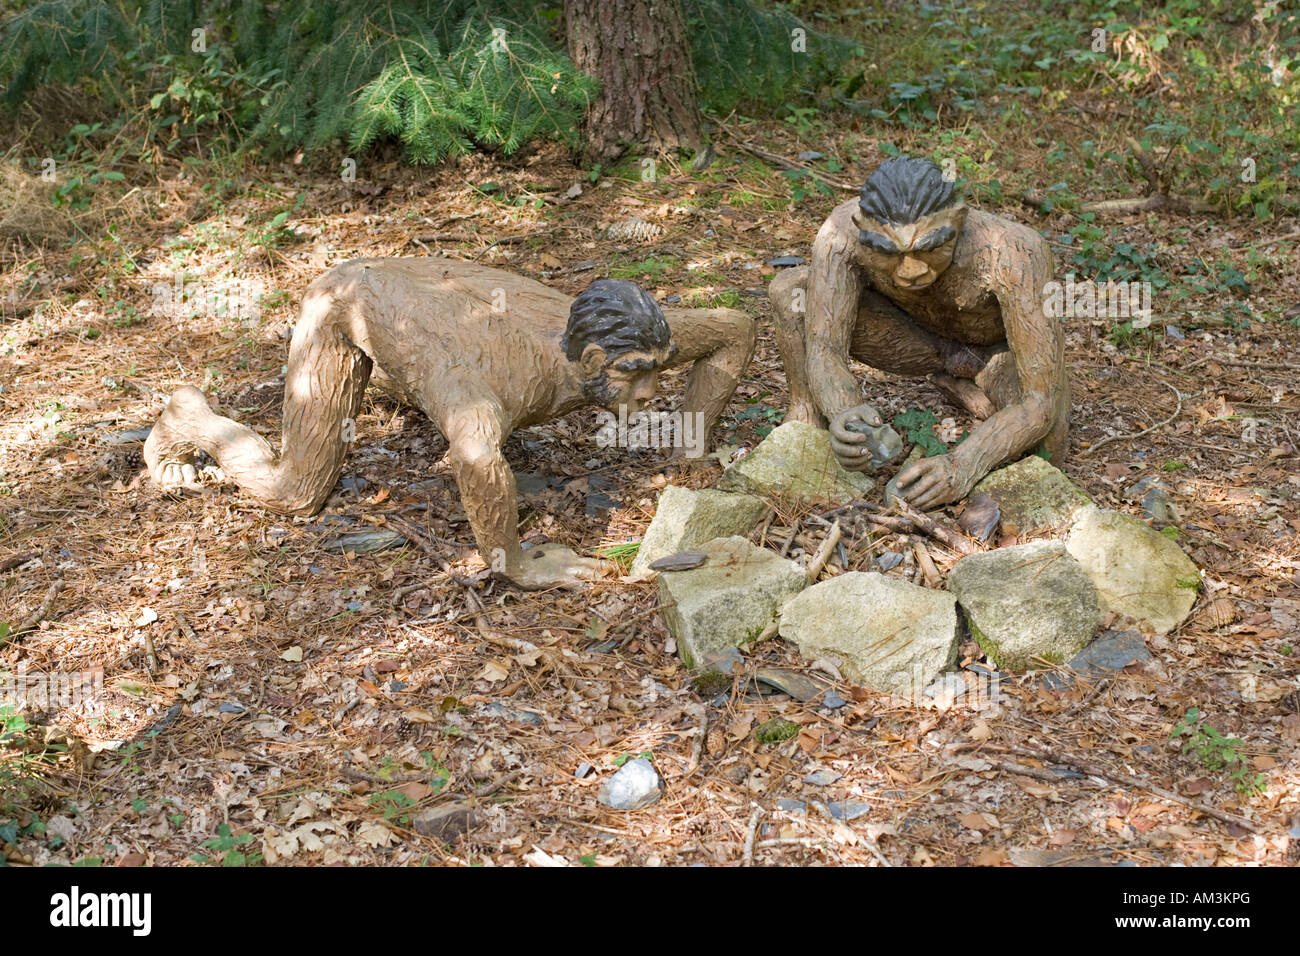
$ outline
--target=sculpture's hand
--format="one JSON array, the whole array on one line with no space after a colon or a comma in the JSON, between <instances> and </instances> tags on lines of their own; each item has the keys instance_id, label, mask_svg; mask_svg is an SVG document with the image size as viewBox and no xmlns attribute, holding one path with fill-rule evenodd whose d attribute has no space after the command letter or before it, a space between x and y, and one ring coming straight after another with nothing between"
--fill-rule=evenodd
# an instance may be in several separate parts
<instances>
[{"instance_id":1,"label":"sculpture's hand","mask_svg":"<svg viewBox=\"0 0 1300 956\"><path fill-rule=\"evenodd\" d=\"M520 563L506 572L507 577L522 588L532 590L560 586L575 586L600 576L605 562L579 555L567 548L556 544L545 544L523 552Z\"/></svg>"},{"instance_id":2,"label":"sculpture's hand","mask_svg":"<svg viewBox=\"0 0 1300 956\"><path fill-rule=\"evenodd\" d=\"M975 483L950 454L920 459L900 472L896 480L897 492L914 507L920 510L928 510L964 497Z\"/></svg>"},{"instance_id":3,"label":"sculpture's hand","mask_svg":"<svg viewBox=\"0 0 1300 956\"><path fill-rule=\"evenodd\" d=\"M829 425L832 449L841 465L848 471L870 471L874 468L871 449L867 444L868 436L864 433L846 428L849 422L860 422L875 428L884 424L876 408L866 404L846 408L834 416Z\"/></svg>"}]
</instances>

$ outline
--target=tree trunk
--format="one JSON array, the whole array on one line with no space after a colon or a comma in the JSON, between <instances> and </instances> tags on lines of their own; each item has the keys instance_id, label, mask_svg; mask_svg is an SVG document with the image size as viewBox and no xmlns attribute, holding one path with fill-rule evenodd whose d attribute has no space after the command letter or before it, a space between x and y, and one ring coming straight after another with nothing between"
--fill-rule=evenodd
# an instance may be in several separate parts
<instances>
[{"instance_id":1,"label":"tree trunk","mask_svg":"<svg viewBox=\"0 0 1300 956\"><path fill-rule=\"evenodd\" d=\"M586 158L605 161L618 157L629 145L642 145L658 151L687 147L697 149L706 141L696 97L696 80L689 49L681 0L564 0L568 51L578 69L600 80L603 89L587 111L585 135Z\"/></svg>"}]
</instances>

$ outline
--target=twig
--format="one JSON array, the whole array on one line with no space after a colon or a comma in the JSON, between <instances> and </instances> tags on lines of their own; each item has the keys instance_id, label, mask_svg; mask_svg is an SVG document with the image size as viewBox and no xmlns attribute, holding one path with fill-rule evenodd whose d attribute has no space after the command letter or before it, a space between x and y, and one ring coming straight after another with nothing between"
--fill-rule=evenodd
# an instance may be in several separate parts
<instances>
[{"instance_id":1,"label":"twig","mask_svg":"<svg viewBox=\"0 0 1300 956\"><path fill-rule=\"evenodd\" d=\"M178 612L176 615L177 626L183 633L187 639L198 644L198 636L183 613Z\"/></svg>"},{"instance_id":2,"label":"twig","mask_svg":"<svg viewBox=\"0 0 1300 956\"><path fill-rule=\"evenodd\" d=\"M1113 678L1108 677L1100 680L1094 688L1089 693L1074 704L1061 714L1062 718L1069 717L1081 710L1088 705L1104 692L1113 682Z\"/></svg>"},{"instance_id":3,"label":"twig","mask_svg":"<svg viewBox=\"0 0 1300 956\"><path fill-rule=\"evenodd\" d=\"M485 798L490 796L517 777L524 771L522 767L503 774L477 789L474 795L479 798Z\"/></svg>"},{"instance_id":4,"label":"twig","mask_svg":"<svg viewBox=\"0 0 1300 956\"><path fill-rule=\"evenodd\" d=\"M447 560L427 536L405 519L392 514L386 514L384 522L401 533L432 558L442 571L461 587L472 590L474 581L456 573Z\"/></svg>"},{"instance_id":5,"label":"twig","mask_svg":"<svg viewBox=\"0 0 1300 956\"><path fill-rule=\"evenodd\" d=\"M64 582L61 578L55 580L48 589L41 604L36 611L0 640L0 647L18 640L27 632L33 629L50 614L59 592L64 588Z\"/></svg>"},{"instance_id":6,"label":"twig","mask_svg":"<svg viewBox=\"0 0 1300 956\"><path fill-rule=\"evenodd\" d=\"M801 519L796 518L793 523L790 533L783 545L779 553L781 557L785 557L788 553L793 542L800 528L801 523Z\"/></svg>"},{"instance_id":7,"label":"twig","mask_svg":"<svg viewBox=\"0 0 1300 956\"><path fill-rule=\"evenodd\" d=\"M693 746L690 761L685 775L689 776L697 770L701 762L708 732L708 709L704 703L695 705L698 723L698 734Z\"/></svg>"},{"instance_id":8,"label":"twig","mask_svg":"<svg viewBox=\"0 0 1300 956\"><path fill-rule=\"evenodd\" d=\"M1222 366L1250 368L1265 370L1295 371L1297 363L1254 362L1239 360L1229 360L1216 357L1210 357L1203 362L1212 362Z\"/></svg>"},{"instance_id":9,"label":"twig","mask_svg":"<svg viewBox=\"0 0 1300 956\"><path fill-rule=\"evenodd\" d=\"M666 604L653 606L611 626L607 632L607 636L632 626L658 613L675 606L675 602L670 602ZM619 638L621 643L627 643L626 639Z\"/></svg>"},{"instance_id":10,"label":"twig","mask_svg":"<svg viewBox=\"0 0 1300 956\"><path fill-rule=\"evenodd\" d=\"M743 151L785 169L805 171L814 178L836 188L851 192L858 192L860 187L831 177L803 163L794 161L756 146L742 139L735 133L720 119L712 118L719 128Z\"/></svg>"},{"instance_id":11,"label":"twig","mask_svg":"<svg viewBox=\"0 0 1300 956\"><path fill-rule=\"evenodd\" d=\"M781 846L797 845L806 846L824 846L829 845L828 839L817 837L784 837L764 840L755 845L755 849L766 849Z\"/></svg>"},{"instance_id":12,"label":"twig","mask_svg":"<svg viewBox=\"0 0 1300 956\"><path fill-rule=\"evenodd\" d=\"M938 570L923 543L919 538L912 541L912 548L919 566L928 585L933 586L937 585L941 579Z\"/></svg>"},{"instance_id":13,"label":"twig","mask_svg":"<svg viewBox=\"0 0 1300 956\"><path fill-rule=\"evenodd\" d=\"M893 508L904 517L911 521L918 530L938 541L957 553L964 555L979 553L982 549L970 539L917 511L899 497L895 496Z\"/></svg>"},{"instance_id":14,"label":"twig","mask_svg":"<svg viewBox=\"0 0 1300 956\"><path fill-rule=\"evenodd\" d=\"M522 241L539 236L549 231L545 229L541 229L528 233L518 235L501 237L495 240L487 246L482 249L471 261L477 261L483 257L488 251L498 245Z\"/></svg>"},{"instance_id":15,"label":"twig","mask_svg":"<svg viewBox=\"0 0 1300 956\"><path fill-rule=\"evenodd\" d=\"M1082 455L1089 455L1105 445L1115 441L1137 439L1167 425L1176 419L1181 412L1183 398L1180 392L1173 386L1168 383L1163 383L1176 395L1177 405L1173 414L1159 422L1141 431L1130 434L1110 436L1099 441L1082 450Z\"/></svg>"},{"instance_id":16,"label":"twig","mask_svg":"<svg viewBox=\"0 0 1300 956\"><path fill-rule=\"evenodd\" d=\"M33 551L13 555L0 561L0 572L6 572L38 556L39 552Z\"/></svg>"},{"instance_id":17,"label":"twig","mask_svg":"<svg viewBox=\"0 0 1300 956\"><path fill-rule=\"evenodd\" d=\"M1127 214L1136 212L1168 210L1180 214L1207 213L1217 212L1216 207L1201 200L1170 196L1162 177L1163 167L1157 167L1155 158L1131 137L1127 137L1126 143L1141 167L1143 177L1147 182L1149 193L1142 197L1099 201L1081 204L1080 212ZM1029 189L1020 194L1021 200L1038 207L1040 213L1047 199Z\"/></svg>"},{"instance_id":18,"label":"twig","mask_svg":"<svg viewBox=\"0 0 1300 956\"><path fill-rule=\"evenodd\" d=\"M841 539L842 532L839 519L837 517L825 539L807 569L808 580L810 584L816 583L818 577L824 568L832 552Z\"/></svg>"},{"instance_id":19,"label":"twig","mask_svg":"<svg viewBox=\"0 0 1300 956\"><path fill-rule=\"evenodd\" d=\"M1208 806L1201 802L1164 789L1130 775L1108 770L1091 763L1070 756L1029 748L1022 748L999 744L996 748L1020 756L1049 762L1068 767L1082 773L1100 777L1120 785L1149 792L1164 799L1180 803L1196 811L1224 822L1235 825L1256 833L1256 825L1245 818Z\"/></svg>"},{"instance_id":20,"label":"twig","mask_svg":"<svg viewBox=\"0 0 1300 956\"><path fill-rule=\"evenodd\" d=\"M752 867L755 847L755 842L760 821L764 812L762 808L756 806L751 815L747 825L746 836L742 858L742 867Z\"/></svg>"},{"instance_id":21,"label":"twig","mask_svg":"<svg viewBox=\"0 0 1300 956\"><path fill-rule=\"evenodd\" d=\"M431 775L427 773L384 779L353 768L349 766L343 766L340 770L343 775L350 778L380 786L390 788L416 782L427 782Z\"/></svg>"},{"instance_id":22,"label":"twig","mask_svg":"<svg viewBox=\"0 0 1300 956\"><path fill-rule=\"evenodd\" d=\"M1021 775L1053 784L1061 784L1065 779L1058 774L1046 769L1028 766L1008 761L988 761L992 766L1003 772ZM1103 786L1094 782L1092 786Z\"/></svg>"},{"instance_id":23,"label":"twig","mask_svg":"<svg viewBox=\"0 0 1300 956\"><path fill-rule=\"evenodd\" d=\"M144 635L144 647L146 656L146 660L149 671L151 677L155 675L159 667L159 664L151 634L147 630Z\"/></svg>"}]
</instances>

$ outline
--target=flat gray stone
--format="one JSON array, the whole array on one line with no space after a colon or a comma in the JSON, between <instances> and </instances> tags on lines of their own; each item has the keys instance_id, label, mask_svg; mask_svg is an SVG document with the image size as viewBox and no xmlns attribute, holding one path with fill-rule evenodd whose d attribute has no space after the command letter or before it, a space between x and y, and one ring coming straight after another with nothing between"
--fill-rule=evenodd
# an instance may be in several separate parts
<instances>
[{"instance_id":1,"label":"flat gray stone","mask_svg":"<svg viewBox=\"0 0 1300 956\"><path fill-rule=\"evenodd\" d=\"M751 642L772 622L783 603L808 584L804 568L765 549L756 547L743 537L734 536L711 540L699 548L710 556L708 562L696 569L659 575L658 579L660 600L666 625L677 642L678 652L687 668L726 649Z\"/></svg>"},{"instance_id":2,"label":"flat gray stone","mask_svg":"<svg viewBox=\"0 0 1300 956\"><path fill-rule=\"evenodd\" d=\"M415 816L412 821L413 828L422 835L445 842L450 842L477 822L477 815L470 804L465 801L458 800L428 809Z\"/></svg>"},{"instance_id":3,"label":"flat gray stone","mask_svg":"<svg viewBox=\"0 0 1300 956\"><path fill-rule=\"evenodd\" d=\"M744 665L744 658L736 647L729 646L718 652L705 655L695 662L702 671L715 671L720 674L728 676L738 674Z\"/></svg>"},{"instance_id":4,"label":"flat gray stone","mask_svg":"<svg viewBox=\"0 0 1300 956\"><path fill-rule=\"evenodd\" d=\"M762 667L755 674L755 680L775 688L802 702L807 702L827 691L831 687L831 683L791 669L775 667Z\"/></svg>"},{"instance_id":5,"label":"flat gray stone","mask_svg":"<svg viewBox=\"0 0 1300 956\"><path fill-rule=\"evenodd\" d=\"M808 660L831 659L846 677L873 690L918 697L935 676L956 662L958 634L955 598L946 592L928 589L875 572L849 572L807 588L786 604L781 614L780 635L797 644L802 655Z\"/></svg>"},{"instance_id":6,"label":"flat gray stone","mask_svg":"<svg viewBox=\"0 0 1300 956\"><path fill-rule=\"evenodd\" d=\"M713 489L693 490L670 485L665 488L659 498L655 516L645 534L629 572L634 578L650 574L650 563L680 552L698 550L700 545L716 538L747 534L769 510L766 503L750 495L730 493Z\"/></svg>"},{"instance_id":7,"label":"flat gray stone","mask_svg":"<svg viewBox=\"0 0 1300 956\"><path fill-rule=\"evenodd\" d=\"M662 783L658 773L651 762L643 758L637 758L626 762L603 786L598 796L598 802L614 809L629 811L644 808L657 802L662 797Z\"/></svg>"},{"instance_id":8,"label":"flat gray stone","mask_svg":"<svg viewBox=\"0 0 1300 956\"><path fill-rule=\"evenodd\" d=\"M1139 501L1145 518L1151 521L1156 529L1178 524L1178 515L1173 503L1169 488L1165 483L1154 477L1144 477L1126 490L1126 496L1131 500Z\"/></svg>"},{"instance_id":9,"label":"flat gray stone","mask_svg":"<svg viewBox=\"0 0 1300 956\"><path fill-rule=\"evenodd\" d=\"M653 561L647 566L654 572L691 570L704 564L707 560L707 553L696 551L681 551Z\"/></svg>"},{"instance_id":10,"label":"flat gray stone","mask_svg":"<svg viewBox=\"0 0 1300 956\"><path fill-rule=\"evenodd\" d=\"M775 497L783 500L804 502L825 501L844 504L862 497L874 487L874 479L865 474L845 470L837 461L831 449L829 432L801 422L786 422L776 428L747 455L727 468L717 486L721 490Z\"/></svg>"},{"instance_id":11,"label":"flat gray stone","mask_svg":"<svg viewBox=\"0 0 1300 956\"><path fill-rule=\"evenodd\" d=\"M803 783L815 786L828 786L841 779L842 774L831 770L819 770L806 775L802 780Z\"/></svg>"},{"instance_id":12,"label":"flat gray stone","mask_svg":"<svg viewBox=\"0 0 1300 956\"><path fill-rule=\"evenodd\" d=\"M849 822L866 814L870 811L870 804L858 801L832 801L826 805L832 817L845 822Z\"/></svg>"},{"instance_id":13,"label":"flat gray stone","mask_svg":"<svg viewBox=\"0 0 1300 956\"><path fill-rule=\"evenodd\" d=\"M1175 542L1132 517L1112 511L1093 508L1082 513L1071 528L1067 542L1068 550L1090 576L1099 594L1104 608L1139 622L1147 622L1159 634L1168 633L1186 618L1195 602L1200 585L1199 570Z\"/></svg>"},{"instance_id":14,"label":"flat gray stone","mask_svg":"<svg viewBox=\"0 0 1300 956\"><path fill-rule=\"evenodd\" d=\"M1017 533L1047 529L1065 529L1079 512L1091 505L1091 499L1061 472L1037 455L1030 455L1020 461L992 472L976 485L974 491L988 494L999 507L1004 530Z\"/></svg>"},{"instance_id":15,"label":"flat gray stone","mask_svg":"<svg viewBox=\"0 0 1300 956\"><path fill-rule=\"evenodd\" d=\"M1073 685L1076 676L1091 679L1113 675L1133 663L1149 661L1152 657L1141 634L1133 630L1109 630L1104 632L1068 662L1069 674L1047 674L1042 683L1050 689L1061 689Z\"/></svg>"},{"instance_id":16,"label":"flat gray stone","mask_svg":"<svg viewBox=\"0 0 1300 956\"><path fill-rule=\"evenodd\" d=\"M941 710L948 710L953 708L957 702L966 696L968 686L961 674L949 673L942 676L936 681L924 689L923 695L932 700L937 708Z\"/></svg>"},{"instance_id":17,"label":"flat gray stone","mask_svg":"<svg viewBox=\"0 0 1300 956\"><path fill-rule=\"evenodd\" d=\"M344 533L323 542L321 546L324 551L362 554L377 552L402 546L407 543L407 539L399 533L389 530L380 529L372 531L363 531Z\"/></svg>"},{"instance_id":18,"label":"flat gray stone","mask_svg":"<svg viewBox=\"0 0 1300 956\"><path fill-rule=\"evenodd\" d=\"M998 667L1020 670L1041 666L1041 659L1061 664L1085 647L1097 632L1102 613L1098 595L1090 577L1059 541L1039 541L968 556L957 562L949 572L948 585L965 612L975 640Z\"/></svg>"},{"instance_id":19,"label":"flat gray stone","mask_svg":"<svg viewBox=\"0 0 1300 956\"><path fill-rule=\"evenodd\" d=\"M492 702L483 706L479 712L484 716L492 717L510 722L523 723L532 726L540 726L543 722L541 715L533 712L519 709L500 702Z\"/></svg>"}]
</instances>

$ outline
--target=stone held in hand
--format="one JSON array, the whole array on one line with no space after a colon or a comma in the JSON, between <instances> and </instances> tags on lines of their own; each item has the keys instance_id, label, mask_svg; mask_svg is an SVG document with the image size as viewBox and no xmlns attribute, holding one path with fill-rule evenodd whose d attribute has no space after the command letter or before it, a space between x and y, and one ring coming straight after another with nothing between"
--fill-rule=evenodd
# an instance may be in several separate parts
<instances>
[{"instance_id":1,"label":"stone held in hand","mask_svg":"<svg viewBox=\"0 0 1300 956\"><path fill-rule=\"evenodd\" d=\"M866 436L865 446L870 450L873 466L880 467L894 460L903 450L903 440L894 428L888 424L873 426L858 420L853 420L844 425L846 429Z\"/></svg>"},{"instance_id":2,"label":"stone held in hand","mask_svg":"<svg viewBox=\"0 0 1300 956\"><path fill-rule=\"evenodd\" d=\"M1102 613L1097 591L1086 571L1067 551L1063 542L1040 541L971 555L957 562L949 572L948 585L965 613L976 642L1000 669L1024 670L1039 666L1041 660L1063 663L1087 645L1099 629Z\"/></svg>"}]
</instances>

